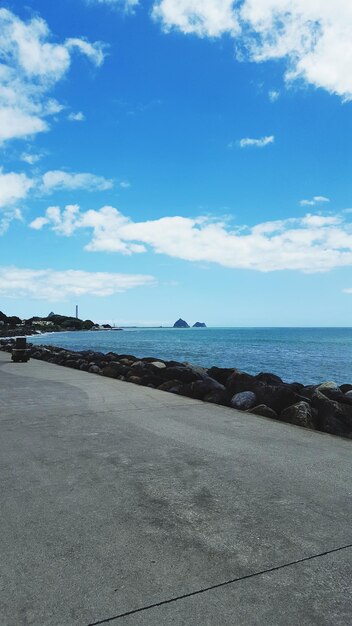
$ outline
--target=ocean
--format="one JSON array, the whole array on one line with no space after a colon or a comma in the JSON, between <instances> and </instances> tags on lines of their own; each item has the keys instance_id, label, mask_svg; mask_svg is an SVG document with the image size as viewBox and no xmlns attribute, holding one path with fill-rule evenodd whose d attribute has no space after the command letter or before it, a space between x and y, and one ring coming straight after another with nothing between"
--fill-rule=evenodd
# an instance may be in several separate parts
<instances>
[{"instance_id":1,"label":"ocean","mask_svg":"<svg viewBox=\"0 0 352 626\"><path fill-rule=\"evenodd\" d=\"M185 361L207 367L214 365L221 367L234 367L253 374L263 371L275 373L288 382L297 381L307 385L329 380L339 383L352 383L352 328L234 328L174 329L170 328L156 329L137 328L120 331L88 331L55 333L30 337L29 341L39 344L50 344L78 351L91 349L95 351L107 352L111 351L121 354L130 354L140 357L151 356L167 360Z\"/></svg>"}]
</instances>

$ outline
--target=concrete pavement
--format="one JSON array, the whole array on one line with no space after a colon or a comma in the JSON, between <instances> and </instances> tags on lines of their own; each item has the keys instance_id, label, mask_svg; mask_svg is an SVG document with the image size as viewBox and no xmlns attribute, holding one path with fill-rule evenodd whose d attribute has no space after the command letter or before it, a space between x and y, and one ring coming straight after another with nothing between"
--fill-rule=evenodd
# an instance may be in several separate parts
<instances>
[{"instance_id":1,"label":"concrete pavement","mask_svg":"<svg viewBox=\"0 0 352 626\"><path fill-rule=\"evenodd\" d=\"M26 364L12 364L8 353L0 353L0 466L1 472L0 533L1 575L0 626L70 626L106 623L127 626L163 624L188 625L345 625L351 622L352 535L351 462L352 442L224 408L33 360Z\"/></svg>"}]
</instances>

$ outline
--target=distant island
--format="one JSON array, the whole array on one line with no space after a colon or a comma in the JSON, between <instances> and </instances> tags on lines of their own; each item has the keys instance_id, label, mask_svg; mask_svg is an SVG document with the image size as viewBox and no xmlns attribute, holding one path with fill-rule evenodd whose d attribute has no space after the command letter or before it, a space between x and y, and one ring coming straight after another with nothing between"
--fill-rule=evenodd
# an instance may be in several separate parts
<instances>
[{"instance_id":1,"label":"distant island","mask_svg":"<svg viewBox=\"0 0 352 626\"><path fill-rule=\"evenodd\" d=\"M176 328L190 328L189 324L184 320L180 318L174 323L173 327Z\"/></svg>"},{"instance_id":2,"label":"distant island","mask_svg":"<svg viewBox=\"0 0 352 626\"><path fill-rule=\"evenodd\" d=\"M180 318L174 323L173 328L190 328L190 326L186 321L181 318ZM206 328L206 324L203 322L195 322L197 323L193 324L193 328Z\"/></svg>"}]
</instances>

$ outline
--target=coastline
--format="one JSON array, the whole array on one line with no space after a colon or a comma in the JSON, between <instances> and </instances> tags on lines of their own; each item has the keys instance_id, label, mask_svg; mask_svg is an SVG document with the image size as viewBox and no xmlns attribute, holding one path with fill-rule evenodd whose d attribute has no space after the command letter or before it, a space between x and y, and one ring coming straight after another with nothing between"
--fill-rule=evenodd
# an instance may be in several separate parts
<instances>
[{"instance_id":1,"label":"coastline","mask_svg":"<svg viewBox=\"0 0 352 626\"><path fill-rule=\"evenodd\" d=\"M31 358L37 359L106 377L180 395L210 403L217 404L310 429L352 439L352 384L337 385L333 382L327 381L314 385L304 385L300 383L287 383L274 373L264 372L254 375L232 368L195 366L188 362L168 361L154 357L139 358L130 354L105 353L89 350L75 351L51 345L33 344L28 343L28 347ZM11 353L15 342L14 338L0 338L0 350Z\"/></svg>"}]
</instances>

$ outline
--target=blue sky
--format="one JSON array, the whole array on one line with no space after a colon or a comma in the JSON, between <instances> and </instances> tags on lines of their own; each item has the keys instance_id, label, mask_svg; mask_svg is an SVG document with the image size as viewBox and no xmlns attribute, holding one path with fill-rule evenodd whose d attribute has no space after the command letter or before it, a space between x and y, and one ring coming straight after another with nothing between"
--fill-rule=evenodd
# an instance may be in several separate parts
<instances>
[{"instance_id":1,"label":"blue sky","mask_svg":"<svg viewBox=\"0 0 352 626\"><path fill-rule=\"evenodd\" d=\"M78 303L81 317L124 324L170 324L181 316L191 323L200 320L215 326L351 326L352 313L351 141L352 137L352 8L339 0L329 7L324 0L156 0L61 0L60 5L43 0L11 1L0 3L0 39L0 309L8 314L45 315L51 310L70 315Z\"/></svg>"}]
</instances>

